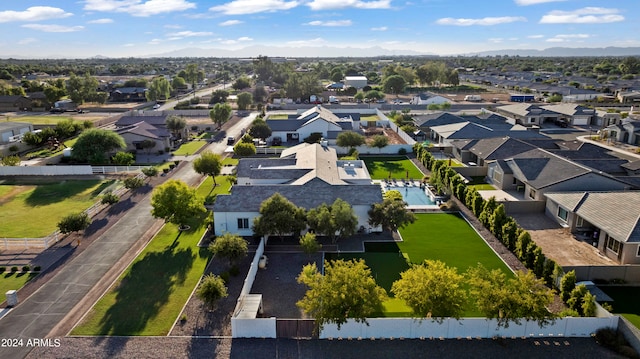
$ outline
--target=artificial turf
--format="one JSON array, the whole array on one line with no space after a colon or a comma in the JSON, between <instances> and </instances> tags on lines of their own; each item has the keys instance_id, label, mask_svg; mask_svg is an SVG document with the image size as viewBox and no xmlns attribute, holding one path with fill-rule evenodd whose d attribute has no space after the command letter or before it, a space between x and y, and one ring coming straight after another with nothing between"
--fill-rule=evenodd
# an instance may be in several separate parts
<instances>
[{"instance_id":1,"label":"artificial turf","mask_svg":"<svg viewBox=\"0 0 640 359\"><path fill-rule=\"evenodd\" d=\"M613 313L621 315L631 322L635 327L640 328L640 308L637 300L640 296L640 287L618 286L603 286L598 288L602 290L614 300L611 304L613 308Z\"/></svg>"},{"instance_id":2,"label":"artificial turf","mask_svg":"<svg viewBox=\"0 0 640 359\"><path fill-rule=\"evenodd\" d=\"M360 157L365 163L372 179L376 179L380 180L385 179L422 179L424 175L406 156L388 156L384 157L362 156Z\"/></svg>"}]
</instances>

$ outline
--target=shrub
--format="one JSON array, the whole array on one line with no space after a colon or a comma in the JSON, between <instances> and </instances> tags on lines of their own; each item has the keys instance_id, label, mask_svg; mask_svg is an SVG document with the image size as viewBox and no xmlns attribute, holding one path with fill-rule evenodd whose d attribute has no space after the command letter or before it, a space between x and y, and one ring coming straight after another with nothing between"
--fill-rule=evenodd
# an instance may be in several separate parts
<instances>
[{"instance_id":1,"label":"shrub","mask_svg":"<svg viewBox=\"0 0 640 359\"><path fill-rule=\"evenodd\" d=\"M0 267L0 274L5 272L6 271L6 267Z\"/></svg>"},{"instance_id":2,"label":"shrub","mask_svg":"<svg viewBox=\"0 0 640 359\"><path fill-rule=\"evenodd\" d=\"M33 269L34 272L40 272L41 270L41 266L35 266Z\"/></svg>"},{"instance_id":3,"label":"shrub","mask_svg":"<svg viewBox=\"0 0 640 359\"><path fill-rule=\"evenodd\" d=\"M16 266L12 266L11 268L11 272L13 273L18 271L18 267Z\"/></svg>"},{"instance_id":4,"label":"shrub","mask_svg":"<svg viewBox=\"0 0 640 359\"><path fill-rule=\"evenodd\" d=\"M136 189L144 185L144 183L143 179L136 177L129 177L124 180L124 186L128 189Z\"/></svg>"},{"instance_id":5,"label":"shrub","mask_svg":"<svg viewBox=\"0 0 640 359\"><path fill-rule=\"evenodd\" d=\"M29 272L30 270L30 266L28 265L26 265L22 267L22 272Z\"/></svg>"},{"instance_id":6,"label":"shrub","mask_svg":"<svg viewBox=\"0 0 640 359\"><path fill-rule=\"evenodd\" d=\"M102 197L101 202L103 204L113 205L119 201L119 196L111 192L108 192Z\"/></svg>"}]
</instances>

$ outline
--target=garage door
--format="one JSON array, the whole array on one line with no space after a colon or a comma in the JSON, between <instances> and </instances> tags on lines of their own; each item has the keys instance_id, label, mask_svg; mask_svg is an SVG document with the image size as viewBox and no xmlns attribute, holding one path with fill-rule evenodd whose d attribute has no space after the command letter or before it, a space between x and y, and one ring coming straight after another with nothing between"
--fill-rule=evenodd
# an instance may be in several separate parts
<instances>
[{"instance_id":1,"label":"garage door","mask_svg":"<svg viewBox=\"0 0 640 359\"><path fill-rule=\"evenodd\" d=\"M588 125L589 119L588 117L574 117L573 121L573 125Z\"/></svg>"}]
</instances>

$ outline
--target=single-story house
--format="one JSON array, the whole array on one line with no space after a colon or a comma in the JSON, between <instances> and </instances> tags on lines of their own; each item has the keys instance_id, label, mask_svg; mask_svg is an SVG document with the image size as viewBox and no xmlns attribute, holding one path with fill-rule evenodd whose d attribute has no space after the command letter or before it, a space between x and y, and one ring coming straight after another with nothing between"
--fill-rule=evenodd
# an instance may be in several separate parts
<instances>
[{"instance_id":1,"label":"single-story house","mask_svg":"<svg viewBox=\"0 0 640 359\"><path fill-rule=\"evenodd\" d=\"M114 102L142 102L147 101L146 96L146 92L149 90L145 88L133 87L122 87L114 89L110 92L109 101Z\"/></svg>"},{"instance_id":2,"label":"single-story house","mask_svg":"<svg viewBox=\"0 0 640 359\"><path fill-rule=\"evenodd\" d=\"M602 130L602 134L604 137L612 139L616 141L638 146L640 146L640 120L636 120L627 118L616 124L608 126Z\"/></svg>"},{"instance_id":3,"label":"single-story house","mask_svg":"<svg viewBox=\"0 0 640 359\"><path fill-rule=\"evenodd\" d=\"M165 131L169 134L169 138L170 144L179 139L188 138L189 131L186 126L180 133L170 133L166 127L166 115L141 116L131 115L127 115L119 118L115 123L116 131L124 130L122 131L130 130L135 128L134 132L135 136L130 139L137 142L141 140L139 136L159 141L158 146L160 142L164 143ZM137 149L138 145L132 142L131 143L127 142L127 147ZM155 150L165 150L166 147L172 147L169 145L162 145L162 147L156 147ZM152 136L158 136L163 139L157 139ZM148 125L140 125L141 121ZM153 131L149 125L157 129ZM149 138L149 134L154 134Z\"/></svg>"},{"instance_id":4,"label":"single-story house","mask_svg":"<svg viewBox=\"0 0 640 359\"><path fill-rule=\"evenodd\" d=\"M140 119L139 122L131 125L119 127L116 131L124 139L127 146L126 150L146 151L147 153L162 151L171 146L171 134L165 127L157 127ZM144 148L143 143L148 140L153 141L155 145L149 148Z\"/></svg>"},{"instance_id":5,"label":"single-story house","mask_svg":"<svg viewBox=\"0 0 640 359\"><path fill-rule=\"evenodd\" d=\"M13 122L0 122L0 144L6 144L18 141L25 133L33 131L33 126L31 123Z\"/></svg>"},{"instance_id":6,"label":"single-story house","mask_svg":"<svg viewBox=\"0 0 640 359\"><path fill-rule=\"evenodd\" d=\"M19 95L0 95L0 111L29 111L33 108L32 100L27 97Z\"/></svg>"},{"instance_id":7,"label":"single-story house","mask_svg":"<svg viewBox=\"0 0 640 359\"><path fill-rule=\"evenodd\" d=\"M640 202L640 191L598 192L583 192L555 192L546 194L546 214L584 239L589 240L604 255L622 264L640 264L640 206L636 205Z\"/></svg>"},{"instance_id":8,"label":"single-story house","mask_svg":"<svg viewBox=\"0 0 640 359\"><path fill-rule=\"evenodd\" d=\"M343 131L360 131L360 115L355 113L337 115L320 105L313 107L297 116L293 116L286 120L271 120L267 118L266 122L272 131L271 138L280 137L282 141L293 142L301 142L314 133L320 133L323 138L333 144L339 133Z\"/></svg>"},{"instance_id":9,"label":"single-story house","mask_svg":"<svg viewBox=\"0 0 640 359\"><path fill-rule=\"evenodd\" d=\"M415 96L410 100L410 104L417 105L429 105L433 104L440 105L447 103L451 103L450 100L442 96L424 93Z\"/></svg>"},{"instance_id":10,"label":"single-story house","mask_svg":"<svg viewBox=\"0 0 640 359\"><path fill-rule=\"evenodd\" d=\"M368 230L379 230L371 228L368 223L368 212L372 204L382 202L382 192L380 186L372 183L366 167L359 161L338 161L335 149L318 144L303 143L283 151L279 159L240 159L237 169L237 185L233 186L230 195L218 195L212 208L214 213L215 233L220 234L228 232L246 236L253 235L252 225L254 218L258 217L261 203L278 192L294 204L307 210L317 207L323 203L330 204L339 198L350 204L358 218L358 228Z\"/></svg>"},{"instance_id":11,"label":"single-story house","mask_svg":"<svg viewBox=\"0 0 640 359\"><path fill-rule=\"evenodd\" d=\"M620 103L625 104L634 104L640 102L640 91L632 91L628 92L619 92L616 96Z\"/></svg>"},{"instance_id":12,"label":"single-story house","mask_svg":"<svg viewBox=\"0 0 640 359\"><path fill-rule=\"evenodd\" d=\"M596 112L594 109L580 105L568 103L548 105L543 105L522 103L520 104L513 104L497 107L496 112L516 120L516 123L526 126L541 125L546 122L564 123L568 125L589 125L596 122Z\"/></svg>"}]
</instances>

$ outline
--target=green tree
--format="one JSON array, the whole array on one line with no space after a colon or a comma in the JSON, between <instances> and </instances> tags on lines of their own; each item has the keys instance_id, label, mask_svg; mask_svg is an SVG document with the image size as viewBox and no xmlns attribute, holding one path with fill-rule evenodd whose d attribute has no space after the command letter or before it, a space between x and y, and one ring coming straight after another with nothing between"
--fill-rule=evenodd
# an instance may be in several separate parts
<instances>
[{"instance_id":1,"label":"green tree","mask_svg":"<svg viewBox=\"0 0 640 359\"><path fill-rule=\"evenodd\" d=\"M196 89L196 85L199 81L200 76L200 72L198 68L198 64L192 63L186 66L184 79L189 83L192 85L192 89L195 97Z\"/></svg>"},{"instance_id":2,"label":"green tree","mask_svg":"<svg viewBox=\"0 0 640 359\"><path fill-rule=\"evenodd\" d=\"M224 233L223 235L217 237L209 246L209 250L217 257L224 258L229 261L229 266L235 266L239 260L247 256L248 252L248 246L247 241L242 238L241 236L228 233Z\"/></svg>"},{"instance_id":3,"label":"green tree","mask_svg":"<svg viewBox=\"0 0 640 359\"><path fill-rule=\"evenodd\" d=\"M201 300L208 306L211 311L217 302L217 301L228 296L228 291L223 279L215 274L208 274L203 277L196 291L196 296Z\"/></svg>"},{"instance_id":4,"label":"green tree","mask_svg":"<svg viewBox=\"0 0 640 359\"><path fill-rule=\"evenodd\" d=\"M80 212L76 213L72 213L62 218L57 224L57 229L63 234L67 234L82 231L88 228L91 223L91 219L86 212ZM82 238L78 237L77 242L78 246Z\"/></svg>"},{"instance_id":5,"label":"green tree","mask_svg":"<svg viewBox=\"0 0 640 359\"><path fill-rule=\"evenodd\" d=\"M107 163L107 154L112 151L118 149L124 149L126 146L124 139L118 134L112 131L97 128L86 130L79 135L77 140L73 147L72 157L79 162L88 162L94 164Z\"/></svg>"},{"instance_id":6,"label":"green tree","mask_svg":"<svg viewBox=\"0 0 640 359\"><path fill-rule=\"evenodd\" d=\"M365 144L365 137L357 132L351 131L343 131L338 134L336 140L336 144L341 147L345 147L354 148L361 145Z\"/></svg>"},{"instance_id":7,"label":"green tree","mask_svg":"<svg viewBox=\"0 0 640 359\"><path fill-rule=\"evenodd\" d=\"M202 215L206 211L201 201L198 197L195 190L186 185L184 182L176 180L169 180L154 189L151 200L152 209L151 213L153 217L162 219L166 222L172 223L182 227L192 218Z\"/></svg>"},{"instance_id":8,"label":"green tree","mask_svg":"<svg viewBox=\"0 0 640 359\"><path fill-rule=\"evenodd\" d=\"M173 89L185 89L187 88L187 84L186 80L182 77L178 76L174 76L172 80L171 85Z\"/></svg>"},{"instance_id":9,"label":"green tree","mask_svg":"<svg viewBox=\"0 0 640 359\"><path fill-rule=\"evenodd\" d=\"M112 205L118 202L119 202L120 198L115 194L113 192L109 191L102 196L101 201L102 204Z\"/></svg>"},{"instance_id":10,"label":"green tree","mask_svg":"<svg viewBox=\"0 0 640 359\"><path fill-rule=\"evenodd\" d=\"M583 309L583 302L585 295L589 292L587 288L584 284L581 284L576 286L570 293L570 295L566 303L570 309L574 310L581 316L585 316Z\"/></svg>"},{"instance_id":11,"label":"green tree","mask_svg":"<svg viewBox=\"0 0 640 359\"><path fill-rule=\"evenodd\" d=\"M491 215L489 219L489 227L490 231L500 239L501 239L502 235L502 229L507 220L507 217L504 204L499 204L495 209Z\"/></svg>"},{"instance_id":12,"label":"green tree","mask_svg":"<svg viewBox=\"0 0 640 359\"><path fill-rule=\"evenodd\" d=\"M235 144L233 149L235 154L239 156L250 156L255 155L257 151L255 146L254 143L249 143L241 141Z\"/></svg>"},{"instance_id":13,"label":"green tree","mask_svg":"<svg viewBox=\"0 0 640 359\"><path fill-rule=\"evenodd\" d=\"M401 278L392 284L391 292L398 298L404 300L407 305L412 308L413 314L420 318L433 318L440 321L446 317L460 318L464 311L467 299L466 290L461 285L465 276L458 273L456 267L447 267L445 263L437 260L425 260L423 264L413 266L400 274Z\"/></svg>"},{"instance_id":14,"label":"green tree","mask_svg":"<svg viewBox=\"0 0 640 359\"><path fill-rule=\"evenodd\" d=\"M178 139L182 139L182 132L187 124L185 119L179 116L175 115L168 115L165 121L165 125L168 130L173 134L174 138Z\"/></svg>"},{"instance_id":15,"label":"green tree","mask_svg":"<svg viewBox=\"0 0 640 359\"><path fill-rule=\"evenodd\" d=\"M223 125L224 123L228 121L232 113L232 109L230 105L225 103L216 103L212 109L210 110L209 115L212 121L219 127Z\"/></svg>"},{"instance_id":16,"label":"green tree","mask_svg":"<svg viewBox=\"0 0 640 359\"><path fill-rule=\"evenodd\" d=\"M333 323L340 327L350 319L366 324L366 319L375 313L382 312L382 303L387 297L385 290L377 285L371 274L371 270L366 266L363 259L346 261L342 260L332 261L325 261L324 268L324 275L319 272L315 263L305 265L297 278L298 282L309 287L304 297L295 304L305 312L315 318L316 322L321 330L326 324Z\"/></svg>"},{"instance_id":17,"label":"green tree","mask_svg":"<svg viewBox=\"0 0 640 359\"><path fill-rule=\"evenodd\" d=\"M197 173L208 176L211 176L213 181L213 187L215 188L217 185L215 177L219 175L221 171L222 167L222 161L221 156L217 154L210 151L203 151L193 162L193 168Z\"/></svg>"},{"instance_id":18,"label":"green tree","mask_svg":"<svg viewBox=\"0 0 640 359\"><path fill-rule=\"evenodd\" d=\"M243 77L238 78L232 85L232 89L233 88L236 90L241 90L252 87L251 86L252 82L249 78L243 76Z\"/></svg>"},{"instance_id":19,"label":"green tree","mask_svg":"<svg viewBox=\"0 0 640 359\"><path fill-rule=\"evenodd\" d=\"M320 250L320 248L323 246L317 241L315 233L308 232L300 237L299 243L302 248L303 252L309 255L313 254Z\"/></svg>"},{"instance_id":20,"label":"green tree","mask_svg":"<svg viewBox=\"0 0 640 359\"><path fill-rule=\"evenodd\" d=\"M124 180L124 184L125 188L129 189L134 190L143 186L144 184L144 180L136 176L132 176L130 177L129 177Z\"/></svg>"},{"instance_id":21,"label":"green tree","mask_svg":"<svg viewBox=\"0 0 640 359\"><path fill-rule=\"evenodd\" d=\"M360 91L359 91L354 95L354 99L358 102L362 102L365 98L364 92Z\"/></svg>"},{"instance_id":22,"label":"green tree","mask_svg":"<svg viewBox=\"0 0 640 359\"><path fill-rule=\"evenodd\" d=\"M352 207L344 200L338 198L329 206L324 203L316 208L310 209L307 214L307 222L311 228L331 238L332 243L336 243L337 239L341 237L347 237L356 233L358 220Z\"/></svg>"},{"instance_id":23,"label":"green tree","mask_svg":"<svg viewBox=\"0 0 640 359\"><path fill-rule=\"evenodd\" d=\"M154 177L158 175L159 171L157 167L151 166L147 167L145 167L141 169L141 172L148 178Z\"/></svg>"},{"instance_id":24,"label":"green tree","mask_svg":"<svg viewBox=\"0 0 640 359\"><path fill-rule=\"evenodd\" d=\"M134 156L133 154L128 152L118 151L112 158L112 162L115 164L124 166L128 166L132 165L135 161Z\"/></svg>"},{"instance_id":25,"label":"green tree","mask_svg":"<svg viewBox=\"0 0 640 359\"><path fill-rule=\"evenodd\" d=\"M246 110L252 105L253 101L253 95L249 92L243 92L237 95L237 101L238 109L241 110Z\"/></svg>"},{"instance_id":26,"label":"green tree","mask_svg":"<svg viewBox=\"0 0 640 359\"><path fill-rule=\"evenodd\" d=\"M21 161L20 157L17 155L9 155L11 156L6 156L1 158L0 163L3 166L19 166Z\"/></svg>"},{"instance_id":27,"label":"green tree","mask_svg":"<svg viewBox=\"0 0 640 359\"><path fill-rule=\"evenodd\" d=\"M344 73L343 73L341 68L339 67L335 67L337 68L332 69L330 76L330 80L334 82L341 82L344 77Z\"/></svg>"},{"instance_id":28,"label":"green tree","mask_svg":"<svg viewBox=\"0 0 640 359\"><path fill-rule=\"evenodd\" d=\"M253 227L253 231L259 235L275 235L281 237L293 233L298 233L306 227L306 217L304 209L296 206L281 194L277 192L261 203L260 210L260 216L254 218Z\"/></svg>"},{"instance_id":29,"label":"green tree","mask_svg":"<svg viewBox=\"0 0 640 359\"><path fill-rule=\"evenodd\" d=\"M251 126L249 130L249 134L254 138L265 139L271 136L272 132L271 128L267 124L263 119L257 119L253 121Z\"/></svg>"},{"instance_id":30,"label":"green tree","mask_svg":"<svg viewBox=\"0 0 640 359\"><path fill-rule=\"evenodd\" d=\"M383 92L392 94L396 95L403 92L406 85L406 81L402 76L398 75L393 75L384 79L383 84Z\"/></svg>"},{"instance_id":31,"label":"green tree","mask_svg":"<svg viewBox=\"0 0 640 359\"><path fill-rule=\"evenodd\" d=\"M376 90L370 90L365 93L364 98L370 101L375 101L383 99L385 96L385 94L380 91Z\"/></svg>"},{"instance_id":32,"label":"green tree","mask_svg":"<svg viewBox=\"0 0 640 359\"><path fill-rule=\"evenodd\" d=\"M568 272L562 276L560 283L560 295L562 300L566 303L569 299L573 290L576 286L576 275L574 270Z\"/></svg>"},{"instance_id":33,"label":"green tree","mask_svg":"<svg viewBox=\"0 0 640 359\"><path fill-rule=\"evenodd\" d=\"M373 204L368 212L370 225L375 227L380 226L393 232L411 223L415 222L415 215L406 209L407 203L401 200L398 200L385 198L382 202Z\"/></svg>"},{"instance_id":34,"label":"green tree","mask_svg":"<svg viewBox=\"0 0 640 359\"><path fill-rule=\"evenodd\" d=\"M389 143L389 140L387 136L383 135L378 135L374 136L372 141L370 145L369 146L374 148L378 148L380 153L382 148L386 147Z\"/></svg>"},{"instance_id":35,"label":"green tree","mask_svg":"<svg viewBox=\"0 0 640 359\"><path fill-rule=\"evenodd\" d=\"M532 242L530 234L526 231L522 231L519 235L516 244L515 254L522 262L526 259L529 247L529 244Z\"/></svg>"},{"instance_id":36,"label":"green tree","mask_svg":"<svg viewBox=\"0 0 640 359\"><path fill-rule=\"evenodd\" d=\"M554 320L554 315L546 309L553 301L553 293L544 283L541 279L537 279L532 272L525 273L517 272L515 278L507 278L505 273L498 269L490 271L480 264L476 267L470 268L467 272L468 282L470 287L469 292L473 300L475 300L478 308L487 318L497 319L498 326L508 327L510 322L520 324L522 319L536 321L541 325L545 325Z\"/></svg>"},{"instance_id":37,"label":"green tree","mask_svg":"<svg viewBox=\"0 0 640 359\"><path fill-rule=\"evenodd\" d=\"M152 149L156 147L157 143L156 141L149 139L144 139L140 145L145 151L148 155Z\"/></svg>"},{"instance_id":38,"label":"green tree","mask_svg":"<svg viewBox=\"0 0 640 359\"><path fill-rule=\"evenodd\" d=\"M163 101L167 100L170 96L172 90L172 86L166 78L162 76L153 79L145 95L148 101Z\"/></svg>"},{"instance_id":39,"label":"green tree","mask_svg":"<svg viewBox=\"0 0 640 359\"><path fill-rule=\"evenodd\" d=\"M216 89L218 90L213 91L212 96L210 102L210 104L224 103L230 95L228 91L220 89Z\"/></svg>"}]
</instances>

